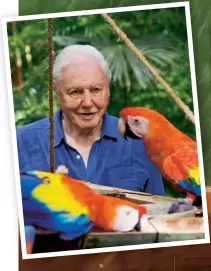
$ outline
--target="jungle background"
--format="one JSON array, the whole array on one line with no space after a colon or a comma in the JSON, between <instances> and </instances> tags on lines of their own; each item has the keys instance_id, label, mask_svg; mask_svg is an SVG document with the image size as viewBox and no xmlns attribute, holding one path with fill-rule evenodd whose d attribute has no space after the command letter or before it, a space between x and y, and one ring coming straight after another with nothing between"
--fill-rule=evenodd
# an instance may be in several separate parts
<instances>
[{"instance_id":1,"label":"jungle background","mask_svg":"<svg viewBox=\"0 0 211 271\"><path fill-rule=\"evenodd\" d=\"M112 73L111 96L108 112L116 117L121 109L128 106L142 106L159 111L164 115L179 129L196 140L195 131L195 126L186 118L184 113L169 96L161 86L157 84L152 76L144 66L140 63L129 49L116 36L110 27L100 15L91 15L53 19L54 31L53 37L55 56L64 47L70 44L91 44L102 52L109 64ZM184 7L174 8L116 13L111 15L118 25L128 36L155 68L159 71L161 76L168 82L178 96L193 110L192 92L190 72L185 11ZM16 126L16 128L48 116L48 57L47 20L41 20L14 22L8 24L8 36L10 55L11 70ZM54 111L59 109L55 98Z\"/></svg>"}]
</instances>

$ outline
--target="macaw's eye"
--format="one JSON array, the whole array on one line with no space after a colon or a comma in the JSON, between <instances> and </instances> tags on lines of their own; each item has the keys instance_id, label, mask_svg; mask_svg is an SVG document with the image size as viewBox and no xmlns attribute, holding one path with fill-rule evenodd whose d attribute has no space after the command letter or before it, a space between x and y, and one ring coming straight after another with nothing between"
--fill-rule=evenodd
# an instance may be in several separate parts
<instances>
[{"instance_id":1,"label":"macaw's eye","mask_svg":"<svg viewBox=\"0 0 211 271\"><path fill-rule=\"evenodd\" d=\"M130 215L130 212L128 211L127 210L126 215Z\"/></svg>"},{"instance_id":2,"label":"macaw's eye","mask_svg":"<svg viewBox=\"0 0 211 271\"><path fill-rule=\"evenodd\" d=\"M139 119L138 118L134 118L134 124L137 125L139 124Z\"/></svg>"},{"instance_id":3,"label":"macaw's eye","mask_svg":"<svg viewBox=\"0 0 211 271\"><path fill-rule=\"evenodd\" d=\"M45 184L50 184L50 181L48 177L43 177L42 179L42 183Z\"/></svg>"}]
</instances>

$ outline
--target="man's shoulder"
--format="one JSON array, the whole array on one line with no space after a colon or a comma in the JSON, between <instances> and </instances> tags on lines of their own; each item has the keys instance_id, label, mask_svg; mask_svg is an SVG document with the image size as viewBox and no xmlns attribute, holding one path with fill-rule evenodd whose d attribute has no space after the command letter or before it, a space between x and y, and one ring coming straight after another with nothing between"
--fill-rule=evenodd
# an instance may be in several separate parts
<instances>
[{"instance_id":1,"label":"man's shoulder","mask_svg":"<svg viewBox=\"0 0 211 271\"><path fill-rule=\"evenodd\" d=\"M117 123L119 119L119 117L113 116L109 114L107 114L108 120L112 122L116 122Z\"/></svg>"},{"instance_id":2,"label":"man's shoulder","mask_svg":"<svg viewBox=\"0 0 211 271\"><path fill-rule=\"evenodd\" d=\"M38 132L42 132L40 131L48 129L48 126L49 118L45 117L47 118L44 118L35 122L28 124L22 126L17 128L16 131L18 137L20 136L32 134Z\"/></svg>"},{"instance_id":3,"label":"man's shoulder","mask_svg":"<svg viewBox=\"0 0 211 271\"><path fill-rule=\"evenodd\" d=\"M42 119L34 122L23 126L16 129L16 138L17 142L18 152L19 165L20 171L24 171L33 168L37 168L35 169L46 167L45 153L48 152L48 135L49 137L48 128L48 118L44 118Z\"/></svg>"}]
</instances>

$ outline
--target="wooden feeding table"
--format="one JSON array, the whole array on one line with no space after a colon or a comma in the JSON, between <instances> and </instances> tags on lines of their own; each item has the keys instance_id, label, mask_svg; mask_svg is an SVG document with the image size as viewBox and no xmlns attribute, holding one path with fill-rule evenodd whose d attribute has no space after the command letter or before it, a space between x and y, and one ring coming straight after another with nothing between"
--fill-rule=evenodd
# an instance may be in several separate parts
<instances>
[{"instance_id":1,"label":"wooden feeding table","mask_svg":"<svg viewBox=\"0 0 211 271\"><path fill-rule=\"evenodd\" d=\"M196 217L197 208L193 206L188 206L184 205L180 213L171 214L167 214L167 211L172 203L163 202L165 203L149 204L143 204L147 207L149 219L149 227L146 233L136 231L123 233L93 231L88 234L86 248L101 247L112 247L117 246L132 245L145 244L178 241L190 240L203 239L205 238L204 230L203 217Z\"/></svg>"},{"instance_id":2,"label":"wooden feeding table","mask_svg":"<svg viewBox=\"0 0 211 271\"><path fill-rule=\"evenodd\" d=\"M51 252L68 250L83 249L121 246L130 245L146 244L175 241L203 239L205 238L202 211L198 208L194 206L183 205L179 213L168 214L168 210L170 206L176 199L161 196L132 191L87 183L86 184L91 188L98 193L123 198L136 203L145 205L147 209L147 213L149 220L149 227L147 228L147 232L140 232L134 231L121 233L119 232L104 232L95 228L87 235L84 244L80 243L80 238L72 241L62 241L55 232L38 229L37 232L33 253Z\"/></svg>"},{"instance_id":3,"label":"wooden feeding table","mask_svg":"<svg viewBox=\"0 0 211 271\"><path fill-rule=\"evenodd\" d=\"M162 218L164 219L154 218L150 219L151 225L149 228L149 232L144 233L138 232L117 233L111 232L112 233L98 232L89 232L87 240L86 248L101 247L110 247L130 245L135 245L146 244L167 242L178 241L190 240L203 239L205 238L204 230L203 219L198 217L186 217L184 218Z\"/></svg>"}]
</instances>

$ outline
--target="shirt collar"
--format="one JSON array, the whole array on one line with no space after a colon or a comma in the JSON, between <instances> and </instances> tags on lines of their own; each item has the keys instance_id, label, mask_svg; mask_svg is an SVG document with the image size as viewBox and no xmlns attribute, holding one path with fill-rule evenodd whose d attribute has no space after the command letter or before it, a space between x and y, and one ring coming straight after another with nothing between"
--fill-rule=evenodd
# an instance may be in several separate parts
<instances>
[{"instance_id":1,"label":"shirt collar","mask_svg":"<svg viewBox=\"0 0 211 271\"><path fill-rule=\"evenodd\" d=\"M111 116L106 112L104 116L103 124L102 128L102 132L101 137L106 136L112 138L117 139L121 138L121 136L118 130L118 118Z\"/></svg>"},{"instance_id":2,"label":"shirt collar","mask_svg":"<svg viewBox=\"0 0 211 271\"><path fill-rule=\"evenodd\" d=\"M121 136L118 130L118 118L111 116L106 112L104 115L101 138L102 137L106 136L112 138L117 139L121 138ZM62 127L62 113L61 109L57 111L54 116L54 147L56 147L60 144L62 140L66 141L65 136Z\"/></svg>"}]
</instances>

